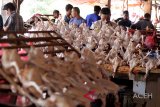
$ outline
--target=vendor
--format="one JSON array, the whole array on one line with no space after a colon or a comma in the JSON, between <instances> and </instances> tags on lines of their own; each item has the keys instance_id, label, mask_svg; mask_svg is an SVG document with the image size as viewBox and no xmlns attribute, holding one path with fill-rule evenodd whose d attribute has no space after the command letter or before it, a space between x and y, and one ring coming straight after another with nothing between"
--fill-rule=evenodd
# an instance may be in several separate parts
<instances>
[{"instance_id":1,"label":"vendor","mask_svg":"<svg viewBox=\"0 0 160 107\"><path fill-rule=\"evenodd\" d=\"M105 7L106 8L102 8L101 13L100 11L101 20L97 21L92 24L91 29L95 29L95 23L96 25L96 29L101 29L103 25L107 25L106 24L109 26L112 26L113 28L117 27L117 24L113 22L110 21L111 13L110 9Z\"/></svg>"},{"instance_id":2,"label":"vendor","mask_svg":"<svg viewBox=\"0 0 160 107\"><path fill-rule=\"evenodd\" d=\"M126 11L123 11L123 17L121 18L117 18L119 19L115 20L118 24L119 25L125 27L130 27L131 25L131 21L129 19L129 13L126 9Z\"/></svg>"},{"instance_id":3,"label":"vendor","mask_svg":"<svg viewBox=\"0 0 160 107\"><path fill-rule=\"evenodd\" d=\"M3 10L7 11L6 12L6 16L7 14L8 18L5 23L3 29L5 31L23 31L24 30L23 19L21 15L20 17L20 15L16 13L16 8L14 4L10 2L10 3L5 4L3 8Z\"/></svg>"},{"instance_id":4,"label":"vendor","mask_svg":"<svg viewBox=\"0 0 160 107\"><path fill-rule=\"evenodd\" d=\"M71 4L67 4L65 10L66 8L66 14L64 18L65 22L69 24L69 22L72 17L71 13L72 11L73 6Z\"/></svg>"},{"instance_id":5,"label":"vendor","mask_svg":"<svg viewBox=\"0 0 160 107\"><path fill-rule=\"evenodd\" d=\"M53 18L55 19L52 19L52 22L56 24L58 24L59 23L61 19L61 15L59 11L60 10L54 10L53 13Z\"/></svg>"},{"instance_id":6,"label":"vendor","mask_svg":"<svg viewBox=\"0 0 160 107\"><path fill-rule=\"evenodd\" d=\"M151 19L151 15L148 13L147 13L144 15L144 19L143 19L139 21L135 24L130 27L133 29L143 30L150 29L154 29L154 27L150 19Z\"/></svg>"},{"instance_id":7,"label":"vendor","mask_svg":"<svg viewBox=\"0 0 160 107\"><path fill-rule=\"evenodd\" d=\"M92 14L87 15L86 20L87 26L90 27L91 27L92 23L96 21L100 20L100 18L99 14L101 10L101 7L96 5L95 7L94 5L94 13Z\"/></svg>"},{"instance_id":8,"label":"vendor","mask_svg":"<svg viewBox=\"0 0 160 107\"><path fill-rule=\"evenodd\" d=\"M85 23L85 21L80 15L80 9L78 7L74 7L72 10L72 17L74 17L70 20L69 24L74 24L78 26L78 27L83 23Z\"/></svg>"}]
</instances>

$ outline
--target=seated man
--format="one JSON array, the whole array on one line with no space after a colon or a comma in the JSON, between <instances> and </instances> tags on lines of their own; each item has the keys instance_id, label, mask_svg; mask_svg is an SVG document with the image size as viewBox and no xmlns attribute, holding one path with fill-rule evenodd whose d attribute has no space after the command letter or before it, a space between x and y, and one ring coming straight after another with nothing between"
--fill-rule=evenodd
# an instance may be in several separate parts
<instances>
[{"instance_id":1,"label":"seated man","mask_svg":"<svg viewBox=\"0 0 160 107\"><path fill-rule=\"evenodd\" d=\"M68 23L69 23L70 20L72 16L71 15L72 10L73 6L71 4L67 4L65 10L66 8L66 14L64 18L65 22Z\"/></svg>"},{"instance_id":2,"label":"seated man","mask_svg":"<svg viewBox=\"0 0 160 107\"><path fill-rule=\"evenodd\" d=\"M72 10L72 17L74 17L70 20L69 24L74 24L78 26L78 27L83 23L85 23L85 21L80 15L80 9L78 7L74 7Z\"/></svg>"},{"instance_id":3,"label":"seated man","mask_svg":"<svg viewBox=\"0 0 160 107\"><path fill-rule=\"evenodd\" d=\"M105 7L104 9L103 7L100 13L101 14L100 17L101 15L101 20L97 21L92 24L91 29L96 29L94 28L98 29L101 29L103 25L106 25L107 23L107 25L112 27L115 28L117 27L117 24L113 22L110 21L111 13L110 9Z\"/></svg>"},{"instance_id":4,"label":"seated man","mask_svg":"<svg viewBox=\"0 0 160 107\"><path fill-rule=\"evenodd\" d=\"M131 21L129 19L129 12L128 11L124 11L123 14L123 18L119 18L115 21L119 24L118 25L125 27L130 27L131 25Z\"/></svg>"},{"instance_id":5,"label":"seated man","mask_svg":"<svg viewBox=\"0 0 160 107\"><path fill-rule=\"evenodd\" d=\"M154 27L151 21L150 22L151 16L149 13L147 13L144 15L144 19L143 19L139 21L135 24L131 26L132 29L145 30L147 29L145 28L154 29Z\"/></svg>"},{"instance_id":6,"label":"seated man","mask_svg":"<svg viewBox=\"0 0 160 107\"><path fill-rule=\"evenodd\" d=\"M100 18L99 14L101 10L101 7L99 6L94 6L94 13L92 14L87 15L86 20L87 26L90 27L91 27L92 23L96 21L100 20Z\"/></svg>"}]
</instances>

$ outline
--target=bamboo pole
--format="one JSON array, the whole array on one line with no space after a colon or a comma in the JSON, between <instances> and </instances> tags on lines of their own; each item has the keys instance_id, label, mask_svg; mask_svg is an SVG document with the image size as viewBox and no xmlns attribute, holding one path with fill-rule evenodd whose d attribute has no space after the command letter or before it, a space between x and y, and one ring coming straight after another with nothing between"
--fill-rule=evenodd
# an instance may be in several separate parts
<instances>
[{"instance_id":1,"label":"bamboo pole","mask_svg":"<svg viewBox=\"0 0 160 107\"><path fill-rule=\"evenodd\" d=\"M108 7L111 8L111 0L108 0Z\"/></svg>"},{"instance_id":2,"label":"bamboo pole","mask_svg":"<svg viewBox=\"0 0 160 107\"><path fill-rule=\"evenodd\" d=\"M128 11L128 0L126 0L126 7Z\"/></svg>"},{"instance_id":3,"label":"bamboo pole","mask_svg":"<svg viewBox=\"0 0 160 107\"><path fill-rule=\"evenodd\" d=\"M155 0L155 20L157 24L158 22L159 19L158 18L158 7L157 0Z\"/></svg>"},{"instance_id":4,"label":"bamboo pole","mask_svg":"<svg viewBox=\"0 0 160 107\"><path fill-rule=\"evenodd\" d=\"M123 0L123 5L122 9L123 11L128 10L128 0Z\"/></svg>"},{"instance_id":5,"label":"bamboo pole","mask_svg":"<svg viewBox=\"0 0 160 107\"><path fill-rule=\"evenodd\" d=\"M125 5L125 0L123 0L123 4L122 11L124 11Z\"/></svg>"},{"instance_id":6,"label":"bamboo pole","mask_svg":"<svg viewBox=\"0 0 160 107\"><path fill-rule=\"evenodd\" d=\"M13 2L16 6L16 11L19 15L20 11L20 6L23 1L24 0L13 0Z\"/></svg>"},{"instance_id":7,"label":"bamboo pole","mask_svg":"<svg viewBox=\"0 0 160 107\"><path fill-rule=\"evenodd\" d=\"M155 18L157 19L158 18L157 15L157 4L156 0L155 1Z\"/></svg>"},{"instance_id":8,"label":"bamboo pole","mask_svg":"<svg viewBox=\"0 0 160 107\"><path fill-rule=\"evenodd\" d=\"M148 13L151 14L152 6L152 0L147 0L149 1L144 1L144 8L143 6L144 13Z\"/></svg>"},{"instance_id":9,"label":"bamboo pole","mask_svg":"<svg viewBox=\"0 0 160 107\"><path fill-rule=\"evenodd\" d=\"M107 6L109 8L111 8L111 0L101 0L99 1L105 4L105 6Z\"/></svg>"}]
</instances>

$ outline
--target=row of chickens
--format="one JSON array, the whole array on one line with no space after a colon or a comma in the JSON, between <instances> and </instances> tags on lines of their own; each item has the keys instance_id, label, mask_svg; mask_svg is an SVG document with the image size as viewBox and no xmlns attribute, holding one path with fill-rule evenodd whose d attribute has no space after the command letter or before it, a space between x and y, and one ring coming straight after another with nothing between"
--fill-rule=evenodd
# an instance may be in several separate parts
<instances>
[{"instance_id":1,"label":"row of chickens","mask_svg":"<svg viewBox=\"0 0 160 107\"><path fill-rule=\"evenodd\" d=\"M32 27L32 30L54 30L61 34L64 39L75 47L80 52L84 47L89 49L95 52L98 65L99 64L111 64L113 67L113 76L114 76L117 70L118 66L121 66L126 65L130 67L129 76L134 68L134 67L139 66L145 67L146 69L146 74L143 79L146 79L149 71L154 68L155 68L160 65L159 60L159 51L157 50L151 50L150 52L146 53L142 52L142 44L143 46L145 42L145 35L142 35L138 30L134 32L134 34L129 33L129 31L124 30L123 27L117 26L118 27L113 26L109 26L103 22L97 21L99 22L95 22L93 26L94 26L93 30L91 30L85 25L87 24L81 24L80 27L75 26L77 25L72 24L68 24L62 21L56 25L52 24L51 21L43 21L42 18L38 17L41 21L38 21L34 27Z\"/></svg>"},{"instance_id":2,"label":"row of chickens","mask_svg":"<svg viewBox=\"0 0 160 107\"><path fill-rule=\"evenodd\" d=\"M98 65L99 64L111 64L113 67L113 77L114 77L118 67L121 66L128 66L130 67L129 76L130 78L133 69L137 66L145 67L146 69L144 79L146 79L149 71L154 68L155 68L160 65L159 51L158 50L152 50L145 54L142 50L145 43L145 35L142 35L140 31L136 30L133 34L128 31L128 29L126 30L125 31L123 27L117 26L118 27L109 26L106 24L102 24L98 22L94 22L94 28L95 29L91 30L87 27L86 28L86 24L81 24L79 28L75 25L69 25L64 22L60 22L57 26L58 31L62 36L67 41L74 46L77 50L81 51L84 47L89 49L95 52Z\"/></svg>"},{"instance_id":3,"label":"row of chickens","mask_svg":"<svg viewBox=\"0 0 160 107\"><path fill-rule=\"evenodd\" d=\"M96 64L95 54L91 51L87 49L83 49L81 58L79 58L77 54L73 52L74 53L66 53L63 60L56 57L49 57L45 58L43 53L40 49L32 47L28 53L28 57L29 61L25 62L21 59L16 50L10 50L4 49L2 57L2 65L6 75L9 75L9 77L12 77L14 82L22 84L17 86L12 83L13 87L12 88L13 92L18 92L30 99L32 102L38 106L45 107L75 107L80 104L85 105L85 107L89 107L90 101L83 96L90 91L95 90L94 95L96 99L96 96L101 93L102 94L113 93L116 95L119 88L116 84L112 83L108 78L108 75L105 70ZM103 100L105 98L100 98Z\"/></svg>"}]
</instances>

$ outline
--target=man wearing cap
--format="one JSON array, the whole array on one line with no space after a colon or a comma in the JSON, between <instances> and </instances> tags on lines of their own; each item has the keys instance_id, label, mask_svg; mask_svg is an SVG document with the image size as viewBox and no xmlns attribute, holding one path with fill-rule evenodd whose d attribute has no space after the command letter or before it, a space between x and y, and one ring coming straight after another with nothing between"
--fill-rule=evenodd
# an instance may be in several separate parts
<instances>
[{"instance_id":1,"label":"man wearing cap","mask_svg":"<svg viewBox=\"0 0 160 107\"><path fill-rule=\"evenodd\" d=\"M10 3L5 4L3 8L4 11L5 9L6 14L8 17L8 18L5 23L3 29L5 31L23 31L24 29L23 19L21 15L20 17L20 15L16 13L16 8L14 4L10 2Z\"/></svg>"},{"instance_id":2,"label":"man wearing cap","mask_svg":"<svg viewBox=\"0 0 160 107\"><path fill-rule=\"evenodd\" d=\"M100 13L101 19L102 20L97 21L92 24L91 29L96 29L94 28L99 29L101 29L103 25L106 25L107 23L107 25L112 27L115 28L117 27L117 24L113 22L110 21L111 13L110 9L106 7L104 8L102 8Z\"/></svg>"}]
</instances>

